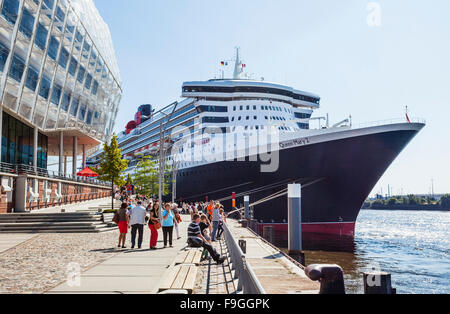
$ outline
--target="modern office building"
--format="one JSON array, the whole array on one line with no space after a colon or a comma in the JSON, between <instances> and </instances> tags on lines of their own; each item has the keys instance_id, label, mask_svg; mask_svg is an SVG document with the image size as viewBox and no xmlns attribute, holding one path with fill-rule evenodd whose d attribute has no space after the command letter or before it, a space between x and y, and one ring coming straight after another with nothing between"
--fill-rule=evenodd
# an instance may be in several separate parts
<instances>
[{"instance_id":1,"label":"modern office building","mask_svg":"<svg viewBox=\"0 0 450 314\"><path fill-rule=\"evenodd\" d=\"M0 0L0 123L2 132L1 141L1 173L18 175L22 172L41 176L46 174L49 156L58 156L59 179L64 179L69 176L76 178L77 162L72 163L72 169L67 169L67 159L76 160L77 156L82 154L85 162L86 153L108 139L112 132L122 93L120 75L109 29L101 17L92 0ZM2 193L13 189L13 179L2 174ZM41 182L34 182L31 195L40 194ZM62 195L61 186L55 195ZM27 195L29 187L25 187Z\"/></svg>"}]
</instances>

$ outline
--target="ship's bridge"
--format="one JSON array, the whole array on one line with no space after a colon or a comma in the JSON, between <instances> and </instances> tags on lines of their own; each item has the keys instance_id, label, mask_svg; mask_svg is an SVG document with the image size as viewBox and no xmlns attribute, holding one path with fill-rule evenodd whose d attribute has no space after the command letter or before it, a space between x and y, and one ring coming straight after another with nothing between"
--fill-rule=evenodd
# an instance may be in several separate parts
<instances>
[{"instance_id":1,"label":"ship's bridge","mask_svg":"<svg viewBox=\"0 0 450 314\"><path fill-rule=\"evenodd\" d=\"M314 109L320 108L320 97L311 93L306 92L294 89L294 88L278 84L260 81L235 79L222 79L220 80L214 80L199 82L184 82L182 89L182 97L222 101L232 101L250 99L260 99L280 101L290 104L294 107L299 108L304 107Z\"/></svg>"}]
</instances>

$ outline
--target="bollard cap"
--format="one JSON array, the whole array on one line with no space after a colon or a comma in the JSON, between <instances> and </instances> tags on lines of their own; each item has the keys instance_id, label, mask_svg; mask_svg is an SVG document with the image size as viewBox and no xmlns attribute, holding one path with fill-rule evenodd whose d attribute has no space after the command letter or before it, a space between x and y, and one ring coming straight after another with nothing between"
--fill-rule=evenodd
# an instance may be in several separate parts
<instances>
[{"instance_id":1,"label":"bollard cap","mask_svg":"<svg viewBox=\"0 0 450 314\"><path fill-rule=\"evenodd\" d=\"M301 185L299 184L291 184L289 185L288 186L288 197L291 198L301 198Z\"/></svg>"}]
</instances>

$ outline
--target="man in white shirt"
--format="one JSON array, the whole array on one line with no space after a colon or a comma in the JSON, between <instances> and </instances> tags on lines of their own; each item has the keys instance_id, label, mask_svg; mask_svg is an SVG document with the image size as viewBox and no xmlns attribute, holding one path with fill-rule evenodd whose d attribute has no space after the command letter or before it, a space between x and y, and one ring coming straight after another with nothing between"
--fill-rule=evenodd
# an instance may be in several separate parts
<instances>
[{"instance_id":1,"label":"man in white shirt","mask_svg":"<svg viewBox=\"0 0 450 314\"><path fill-rule=\"evenodd\" d=\"M144 226L146 223L145 219L147 214L146 209L142 206L142 202L138 200L137 205L130 210L131 239L132 247L133 250L135 246L136 234L137 233L139 233L138 238L138 247L140 250L142 246L143 238Z\"/></svg>"}]
</instances>

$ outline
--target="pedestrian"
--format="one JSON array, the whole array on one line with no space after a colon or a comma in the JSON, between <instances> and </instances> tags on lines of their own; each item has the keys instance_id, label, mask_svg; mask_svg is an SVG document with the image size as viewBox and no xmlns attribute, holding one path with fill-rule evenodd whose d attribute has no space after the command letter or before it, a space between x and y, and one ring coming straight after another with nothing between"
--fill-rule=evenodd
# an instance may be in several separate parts
<instances>
[{"instance_id":1,"label":"pedestrian","mask_svg":"<svg viewBox=\"0 0 450 314\"><path fill-rule=\"evenodd\" d=\"M219 209L220 205L218 204L216 204L212 212L212 221L213 229L211 237L212 242L215 242L217 238L217 233L219 228L220 218L221 218L220 215Z\"/></svg>"},{"instance_id":2,"label":"pedestrian","mask_svg":"<svg viewBox=\"0 0 450 314\"><path fill-rule=\"evenodd\" d=\"M211 238L212 228L210 223L205 214L202 214L200 218L200 222L199 225L203 236L208 243L211 243Z\"/></svg>"},{"instance_id":3,"label":"pedestrian","mask_svg":"<svg viewBox=\"0 0 450 314\"><path fill-rule=\"evenodd\" d=\"M128 232L129 214L128 208L128 204L126 203L122 203L121 207L118 212L118 225L120 234L119 237L119 242L118 247L126 248L125 246L126 236Z\"/></svg>"},{"instance_id":4,"label":"pedestrian","mask_svg":"<svg viewBox=\"0 0 450 314\"><path fill-rule=\"evenodd\" d=\"M182 222L181 215L179 214L177 205L175 204L173 209L174 217L174 225L177 237L177 240L181 239L181 237L179 231L179 223L181 223Z\"/></svg>"},{"instance_id":5,"label":"pedestrian","mask_svg":"<svg viewBox=\"0 0 450 314\"><path fill-rule=\"evenodd\" d=\"M142 202L138 201L136 206L130 210L130 215L131 235L131 239L132 249L136 248L135 247L136 241L136 235L138 232L138 248L141 249L143 240L143 236L146 214L146 209L142 206Z\"/></svg>"},{"instance_id":6,"label":"pedestrian","mask_svg":"<svg viewBox=\"0 0 450 314\"><path fill-rule=\"evenodd\" d=\"M219 253L209 244L208 244L206 240L203 236L199 225L200 221L200 214L194 214L193 220L188 228L188 245L191 247L202 247L207 250L213 259L217 264L221 264L225 261L225 257L221 257Z\"/></svg>"},{"instance_id":7,"label":"pedestrian","mask_svg":"<svg viewBox=\"0 0 450 314\"><path fill-rule=\"evenodd\" d=\"M156 250L157 243L158 237L158 228L156 227L160 227L159 212L159 203L155 202L151 208L150 213L149 222L148 224L151 232L150 243L150 249L152 250Z\"/></svg>"},{"instance_id":8,"label":"pedestrian","mask_svg":"<svg viewBox=\"0 0 450 314\"><path fill-rule=\"evenodd\" d=\"M163 218L162 225L163 230L164 248L168 247L167 246L167 240L169 240L169 244L172 249L173 247L173 238L174 220L175 216L172 210L171 209L171 205L166 203L164 207L165 209L162 214Z\"/></svg>"},{"instance_id":9,"label":"pedestrian","mask_svg":"<svg viewBox=\"0 0 450 314\"><path fill-rule=\"evenodd\" d=\"M219 239L220 240L222 235L224 231L223 225L226 221L226 218L224 214L224 209L221 207L219 210L220 219L218 228L217 239Z\"/></svg>"}]
</instances>

